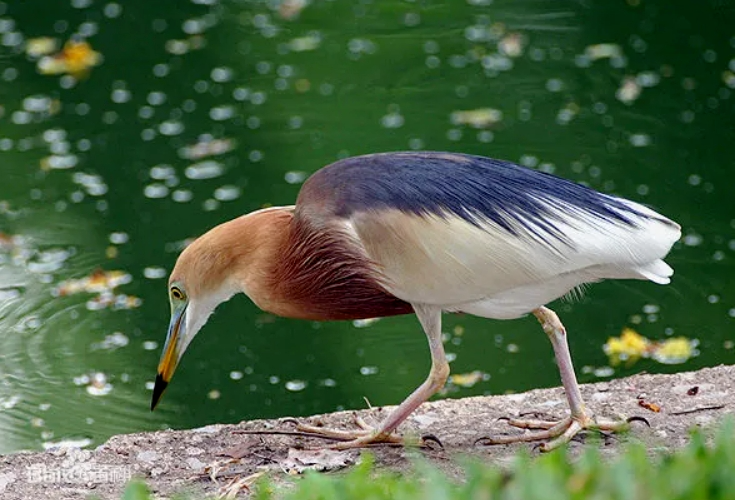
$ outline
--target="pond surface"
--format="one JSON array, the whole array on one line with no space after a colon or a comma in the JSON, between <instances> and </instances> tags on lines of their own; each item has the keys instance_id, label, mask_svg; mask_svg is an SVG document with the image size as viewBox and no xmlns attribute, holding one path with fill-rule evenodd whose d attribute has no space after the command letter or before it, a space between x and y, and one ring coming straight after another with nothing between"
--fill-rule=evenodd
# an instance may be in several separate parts
<instances>
[{"instance_id":1,"label":"pond surface","mask_svg":"<svg viewBox=\"0 0 735 500\"><path fill-rule=\"evenodd\" d=\"M335 0L233 1L197 0L170 8L163 2L70 0L40 3L17 0L0 5L0 452L40 448L66 439L94 445L117 433L320 412L398 403L426 377L429 351L416 319L409 316L370 322L311 323L270 317L240 295L220 308L190 348L157 412L149 412L152 383L169 316L165 279L186 241L220 222L264 206L293 203L304 178L323 165L349 155L392 150L451 150L511 160L646 203L682 224L684 236L666 260L677 270L671 286L619 281L594 285L578 301L553 303L568 328L580 380L586 382L643 371L667 372L735 362L735 206L732 193L735 168L735 14L726 2L670 3L662 0L617 2L485 0L453 1ZM444 327L453 373L464 374L447 387L446 397L501 393L560 385L550 346L535 320L495 321L447 314ZM627 327L656 342L680 336L699 344L675 365L648 358L612 366L602 347Z\"/></svg>"}]
</instances>

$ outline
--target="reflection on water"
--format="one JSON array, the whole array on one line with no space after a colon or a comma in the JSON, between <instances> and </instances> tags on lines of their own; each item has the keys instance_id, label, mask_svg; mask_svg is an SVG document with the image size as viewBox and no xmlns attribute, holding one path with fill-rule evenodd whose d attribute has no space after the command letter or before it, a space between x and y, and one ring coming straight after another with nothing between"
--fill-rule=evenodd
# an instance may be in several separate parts
<instances>
[{"instance_id":1,"label":"reflection on water","mask_svg":"<svg viewBox=\"0 0 735 500\"><path fill-rule=\"evenodd\" d=\"M734 161L735 35L725 7L694 5L673 10L660 0L585 7L560 1L538 3L503 0L441 3L283 0L279 2L196 0L172 10L152 1L46 3L42 12L28 2L0 3L0 91L0 158L0 452L46 446L62 440L97 443L114 433L324 411L374 404L397 403L425 377L429 360L423 336L414 318L323 324L284 320L262 313L240 296L220 308L190 350L157 412L147 411L158 354L169 317L164 282L177 254L191 238L217 223L263 206L292 203L304 178L322 165L348 155L399 149L453 150L508 159L647 203L681 223L685 234L668 260L677 271L672 286L625 282L596 284L577 302L556 304L569 330L582 381L643 371L670 371L733 362L735 220L727 193ZM452 396L513 391L559 384L551 350L534 321L495 322L464 316L447 316L445 341L455 375L445 394ZM628 327L658 346L678 336L695 342L699 354L678 365L660 365L650 358L611 366L602 347Z\"/></svg>"}]
</instances>

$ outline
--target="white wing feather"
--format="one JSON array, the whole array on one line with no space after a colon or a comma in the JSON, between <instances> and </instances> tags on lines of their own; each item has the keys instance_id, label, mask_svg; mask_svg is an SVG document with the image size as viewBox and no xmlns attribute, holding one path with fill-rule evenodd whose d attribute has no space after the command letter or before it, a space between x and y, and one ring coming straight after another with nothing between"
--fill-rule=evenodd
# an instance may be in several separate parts
<instances>
[{"instance_id":1,"label":"white wing feather","mask_svg":"<svg viewBox=\"0 0 735 500\"><path fill-rule=\"evenodd\" d=\"M347 224L347 230L357 238L367 254L379 267L385 280L384 285L389 292L410 303L439 305L446 310L462 311L480 316L506 319L520 316L565 294L578 285L609 278L650 280L662 284L668 283L673 270L661 260L680 236L680 228L674 223L639 204L624 201L647 218L626 213L635 222L635 226L595 216L571 206L556 205L547 207L553 212L553 225L563 235L565 243L548 234L542 237L530 231L521 223L514 224L518 234L514 235L491 221L479 218L477 226L452 213L416 215L394 210L355 213Z\"/></svg>"}]
</instances>

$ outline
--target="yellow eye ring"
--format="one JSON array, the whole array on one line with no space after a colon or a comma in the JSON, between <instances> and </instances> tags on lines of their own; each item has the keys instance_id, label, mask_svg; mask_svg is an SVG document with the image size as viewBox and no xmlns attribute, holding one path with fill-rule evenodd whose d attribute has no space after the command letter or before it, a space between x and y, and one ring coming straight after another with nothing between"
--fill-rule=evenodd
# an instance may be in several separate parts
<instances>
[{"instance_id":1,"label":"yellow eye ring","mask_svg":"<svg viewBox=\"0 0 735 500\"><path fill-rule=\"evenodd\" d=\"M182 290L175 286L173 287L172 287L170 291L171 295L172 298L176 300L185 300L185 296Z\"/></svg>"}]
</instances>

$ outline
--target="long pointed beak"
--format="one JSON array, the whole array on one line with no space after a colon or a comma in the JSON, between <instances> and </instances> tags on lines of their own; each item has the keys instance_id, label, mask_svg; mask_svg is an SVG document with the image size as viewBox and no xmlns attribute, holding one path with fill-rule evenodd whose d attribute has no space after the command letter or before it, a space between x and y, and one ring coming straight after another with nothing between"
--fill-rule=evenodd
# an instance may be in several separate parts
<instances>
[{"instance_id":1,"label":"long pointed beak","mask_svg":"<svg viewBox=\"0 0 735 500\"><path fill-rule=\"evenodd\" d=\"M151 412L155 409L175 371L183 352L181 348L181 340L186 337L185 324L185 320L186 304L181 304L172 310L172 314L166 339L158 366L153 392L151 404Z\"/></svg>"}]
</instances>

